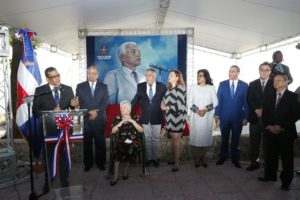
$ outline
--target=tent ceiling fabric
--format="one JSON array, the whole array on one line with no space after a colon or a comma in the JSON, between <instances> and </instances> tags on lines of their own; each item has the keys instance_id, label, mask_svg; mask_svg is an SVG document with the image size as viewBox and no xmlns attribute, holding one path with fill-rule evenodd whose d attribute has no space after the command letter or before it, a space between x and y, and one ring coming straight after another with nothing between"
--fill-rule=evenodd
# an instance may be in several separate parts
<instances>
[{"instance_id":1,"label":"tent ceiling fabric","mask_svg":"<svg viewBox=\"0 0 300 200\"><path fill-rule=\"evenodd\" d=\"M273 43L280 40L300 34L300 28L299 24L300 14L300 0L228 0L224 1L216 0L114 0L58 0L46 1L28 0L24 1L18 0L6 0L2 1L0 9L0 21L8 24L14 27L21 27L25 24L38 33L40 38L48 43L56 45L60 48L72 53L78 53L78 36L77 32L79 28L96 29L128 29L157 28L157 20L161 10L160 4L166 2L170 5L166 9L166 13L161 28L177 28L194 27L194 43L201 46L229 53L239 53L256 48L262 45Z\"/></svg>"}]
</instances>

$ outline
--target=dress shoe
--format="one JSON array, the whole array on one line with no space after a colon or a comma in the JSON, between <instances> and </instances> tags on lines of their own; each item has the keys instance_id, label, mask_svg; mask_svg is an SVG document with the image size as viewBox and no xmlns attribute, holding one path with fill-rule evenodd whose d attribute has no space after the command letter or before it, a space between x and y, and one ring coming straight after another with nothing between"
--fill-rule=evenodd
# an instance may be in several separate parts
<instances>
[{"instance_id":1,"label":"dress shoe","mask_svg":"<svg viewBox=\"0 0 300 200\"><path fill-rule=\"evenodd\" d=\"M127 175L123 175L122 178L124 180L126 180L130 177Z\"/></svg>"},{"instance_id":2,"label":"dress shoe","mask_svg":"<svg viewBox=\"0 0 300 200\"><path fill-rule=\"evenodd\" d=\"M202 166L205 168L209 167L208 166L208 164L206 163L202 163Z\"/></svg>"},{"instance_id":3,"label":"dress shoe","mask_svg":"<svg viewBox=\"0 0 300 200\"><path fill-rule=\"evenodd\" d=\"M275 178L262 177L258 177L258 180L263 182L267 182L272 181L276 182L278 180Z\"/></svg>"},{"instance_id":4,"label":"dress shoe","mask_svg":"<svg viewBox=\"0 0 300 200\"><path fill-rule=\"evenodd\" d=\"M118 177L116 181L111 180L110 183L111 186L113 186L117 184L119 180L119 179Z\"/></svg>"},{"instance_id":5,"label":"dress shoe","mask_svg":"<svg viewBox=\"0 0 300 200\"><path fill-rule=\"evenodd\" d=\"M248 171L252 171L258 169L259 169L259 164L257 163L253 164L255 163L251 163L246 169Z\"/></svg>"},{"instance_id":6,"label":"dress shoe","mask_svg":"<svg viewBox=\"0 0 300 200\"><path fill-rule=\"evenodd\" d=\"M221 159L221 158L217 160L216 165L223 165L225 161L225 159Z\"/></svg>"},{"instance_id":7,"label":"dress shoe","mask_svg":"<svg viewBox=\"0 0 300 200\"><path fill-rule=\"evenodd\" d=\"M200 166L200 164L195 162L194 166L197 168L201 167Z\"/></svg>"},{"instance_id":8,"label":"dress shoe","mask_svg":"<svg viewBox=\"0 0 300 200\"><path fill-rule=\"evenodd\" d=\"M147 160L145 164L148 168L151 164L153 162L151 161L153 160Z\"/></svg>"},{"instance_id":9,"label":"dress shoe","mask_svg":"<svg viewBox=\"0 0 300 200\"><path fill-rule=\"evenodd\" d=\"M178 167L173 167L172 170L172 172L176 172L180 170L179 169Z\"/></svg>"},{"instance_id":10,"label":"dress shoe","mask_svg":"<svg viewBox=\"0 0 300 200\"><path fill-rule=\"evenodd\" d=\"M153 163L154 167L157 168L158 168L160 164L159 161L160 160L154 160Z\"/></svg>"},{"instance_id":11,"label":"dress shoe","mask_svg":"<svg viewBox=\"0 0 300 200\"><path fill-rule=\"evenodd\" d=\"M104 171L105 171L105 166L104 165L100 165L99 167L98 165L99 170Z\"/></svg>"},{"instance_id":12,"label":"dress shoe","mask_svg":"<svg viewBox=\"0 0 300 200\"><path fill-rule=\"evenodd\" d=\"M85 172L90 171L91 167L89 166L85 166L84 170Z\"/></svg>"},{"instance_id":13,"label":"dress shoe","mask_svg":"<svg viewBox=\"0 0 300 200\"><path fill-rule=\"evenodd\" d=\"M300 175L300 171L297 171L296 174L299 175Z\"/></svg>"},{"instance_id":14,"label":"dress shoe","mask_svg":"<svg viewBox=\"0 0 300 200\"><path fill-rule=\"evenodd\" d=\"M232 161L232 162L236 168L241 168L240 162L238 161Z\"/></svg>"},{"instance_id":15,"label":"dress shoe","mask_svg":"<svg viewBox=\"0 0 300 200\"><path fill-rule=\"evenodd\" d=\"M281 190L285 191L289 191L290 189L290 187L286 185L281 185Z\"/></svg>"}]
</instances>

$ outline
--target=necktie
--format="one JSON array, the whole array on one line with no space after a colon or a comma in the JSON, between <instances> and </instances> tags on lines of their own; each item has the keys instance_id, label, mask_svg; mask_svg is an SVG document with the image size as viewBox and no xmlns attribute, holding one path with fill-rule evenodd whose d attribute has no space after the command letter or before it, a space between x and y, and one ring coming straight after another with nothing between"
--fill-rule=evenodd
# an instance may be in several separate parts
<instances>
[{"instance_id":1,"label":"necktie","mask_svg":"<svg viewBox=\"0 0 300 200\"><path fill-rule=\"evenodd\" d=\"M280 92L278 94L277 92L277 97L276 101L275 110L276 110L281 99L282 95Z\"/></svg>"},{"instance_id":2,"label":"necktie","mask_svg":"<svg viewBox=\"0 0 300 200\"><path fill-rule=\"evenodd\" d=\"M230 87L230 91L232 99L234 96L234 82L232 80L232 83Z\"/></svg>"},{"instance_id":3,"label":"necktie","mask_svg":"<svg viewBox=\"0 0 300 200\"><path fill-rule=\"evenodd\" d=\"M54 90L54 98L57 105L59 105L60 101L59 93L58 88L59 87L55 87Z\"/></svg>"},{"instance_id":4,"label":"necktie","mask_svg":"<svg viewBox=\"0 0 300 200\"><path fill-rule=\"evenodd\" d=\"M275 68L277 71L283 74L284 74L284 70L281 64L280 63L276 65Z\"/></svg>"},{"instance_id":5,"label":"necktie","mask_svg":"<svg viewBox=\"0 0 300 200\"><path fill-rule=\"evenodd\" d=\"M132 74L136 83L138 83L138 79L137 74L135 71L132 71Z\"/></svg>"},{"instance_id":6,"label":"necktie","mask_svg":"<svg viewBox=\"0 0 300 200\"><path fill-rule=\"evenodd\" d=\"M263 94L265 87L265 82L264 79L261 83L262 91Z\"/></svg>"},{"instance_id":7,"label":"necktie","mask_svg":"<svg viewBox=\"0 0 300 200\"><path fill-rule=\"evenodd\" d=\"M150 89L149 87L149 99L152 100L153 96L153 92L152 85L149 85Z\"/></svg>"},{"instance_id":8,"label":"necktie","mask_svg":"<svg viewBox=\"0 0 300 200\"><path fill-rule=\"evenodd\" d=\"M91 88L91 92L93 98L94 96L95 87L94 89L94 83L92 83Z\"/></svg>"}]
</instances>

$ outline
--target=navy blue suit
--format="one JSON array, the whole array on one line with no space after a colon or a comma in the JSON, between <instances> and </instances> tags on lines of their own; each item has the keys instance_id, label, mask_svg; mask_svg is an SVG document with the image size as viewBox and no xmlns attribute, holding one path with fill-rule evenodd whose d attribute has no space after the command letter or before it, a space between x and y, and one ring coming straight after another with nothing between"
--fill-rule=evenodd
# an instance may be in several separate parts
<instances>
[{"instance_id":1,"label":"navy blue suit","mask_svg":"<svg viewBox=\"0 0 300 200\"><path fill-rule=\"evenodd\" d=\"M84 129L84 163L86 167L91 167L93 164L93 139L95 144L95 161L98 167L104 166L106 159L106 151L105 132L106 114L106 110L109 100L108 90L106 85L98 81L97 81L94 92L94 96L92 97L91 88L88 80L77 85L76 91L76 95L79 99L80 109L88 109L88 112L92 110L98 110L98 117L94 120L89 120L88 114L85 118Z\"/></svg>"},{"instance_id":2,"label":"navy blue suit","mask_svg":"<svg viewBox=\"0 0 300 200\"><path fill-rule=\"evenodd\" d=\"M221 82L218 89L217 94L219 104L218 105L215 110L215 116L218 116L220 119L220 127L222 139L221 145L220 158L224 160L228 159L228 143L231 131L231 151L232 161L239 161L239 153L238 146L241 132L243 124L243 120L248 118L249 111L247 101L247 96L248 84L238 79L238 81L235 92L233 98L231 96L230 89L229 80L224 80L226 81Z\"/></svg>"}]
</instances>

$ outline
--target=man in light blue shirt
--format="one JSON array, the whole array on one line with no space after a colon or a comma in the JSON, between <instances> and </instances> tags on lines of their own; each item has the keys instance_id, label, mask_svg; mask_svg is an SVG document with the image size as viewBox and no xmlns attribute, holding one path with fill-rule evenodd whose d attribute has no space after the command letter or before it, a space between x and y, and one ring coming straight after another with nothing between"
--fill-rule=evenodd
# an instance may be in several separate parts
<instances>
[{"instance_id":1,"label":"man in light blue shirt","mask_svg":"<svg viewBox=\"0 0 300 200\"><path fill-rule=\"evenodd\" d=\"M134 97L136 93L137 88L137 84L145 81L145 76L141 73L136 70L141 63L141 54L140 50L135 42L126 42L119 46L118 55L119 59L122 65L120 68L107 72L104 79L104 83L108 86L110 104L119 104L121 101L126 100L131 101Z\"/></svg>"}]
</instances>

